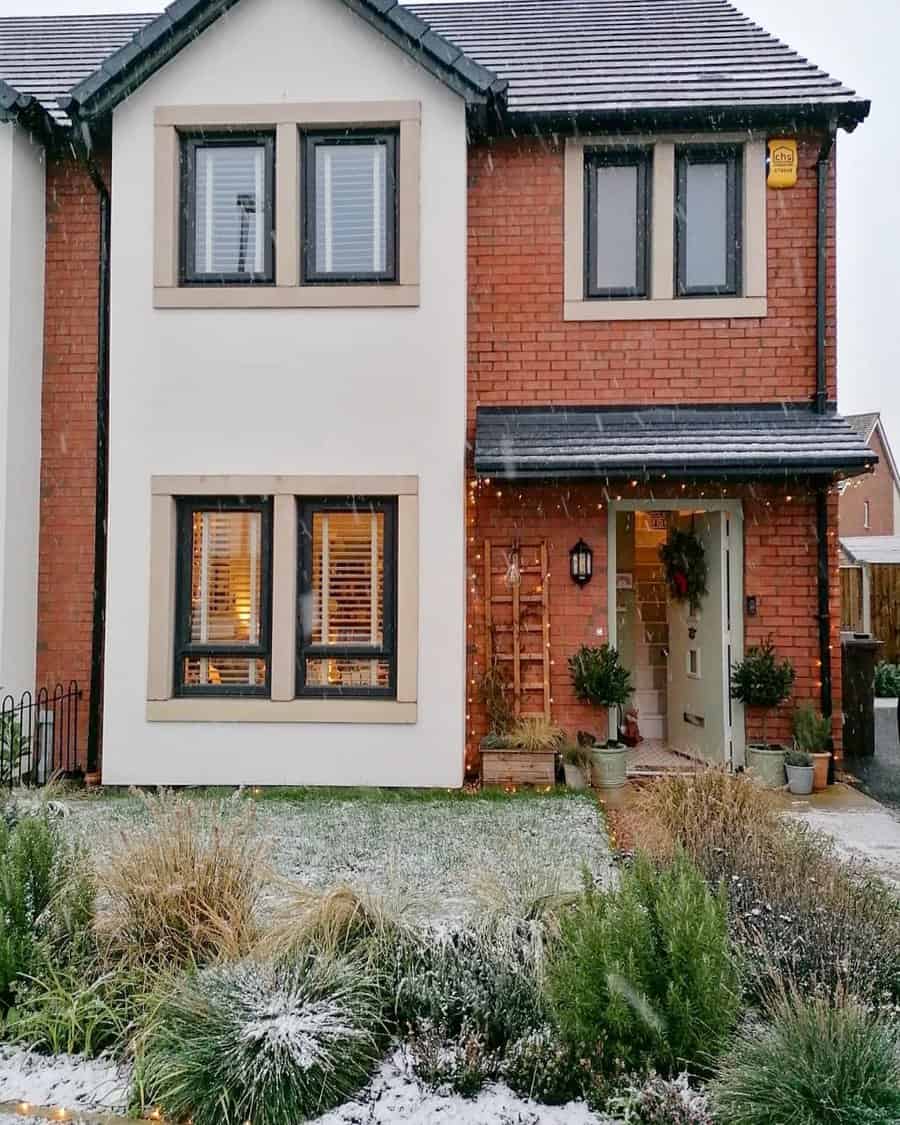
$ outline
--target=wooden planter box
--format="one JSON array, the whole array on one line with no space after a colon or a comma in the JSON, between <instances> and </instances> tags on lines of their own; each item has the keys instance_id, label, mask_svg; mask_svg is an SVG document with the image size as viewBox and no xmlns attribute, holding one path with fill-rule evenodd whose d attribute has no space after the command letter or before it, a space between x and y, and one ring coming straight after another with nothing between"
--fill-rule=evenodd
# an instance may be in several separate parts
<instances>
[{"instance_id":1,"label":"wooden planter box","mask_svg":"<svg viewBox=\"0 0 900 1125\"><path fill-rule=\"evenodd\" d=\"M555 763L556 755L554 751L533 752L513 750L483 748L481 752L482 758L482 783L487 786L529 784L543 786L553 786L555 782Z\"/></svg>"}]
</instances>

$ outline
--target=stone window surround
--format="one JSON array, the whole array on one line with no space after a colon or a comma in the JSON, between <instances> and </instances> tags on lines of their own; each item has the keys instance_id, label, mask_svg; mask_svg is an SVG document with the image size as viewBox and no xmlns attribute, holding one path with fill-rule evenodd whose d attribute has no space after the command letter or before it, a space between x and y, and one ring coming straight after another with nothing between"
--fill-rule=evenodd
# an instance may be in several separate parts
<instances>
[{"instance_id":1,"label":"stone window surround","mask_svg":"<svg viewBox=\"0 0 900 1125\"><path fill-rule=\"evenodd\" d=\"M413 723L417 721L418 635L418 478L414 476L155 476L151 478L151 525L148 676L146 718L151 721L233 722ZM385 496L397 498L397 662L395 699L320 699L295 697L297 609L297 497L350 496ZM273 533L270 697L176 697L174 691L174 642L176 581L177 501L179 496L273 496Z\"/></svg>"},{"instance_id":2,"label":"stone window surround","mask_svg":"<svg viewBox=\"0 0 900 1125\"><path fill-rule=\"evenodd\" d=\"M564 319L568 321L765 317L767 311L766 290L766 218L765 139L746 133L664 135L582 137L565 141L564 259ZM743 258L742 296L674 297L675 245L675 150L677 144L744 144L743 193ZM585 298L584 274L584 149L603 146L652 146L650 296L646 298Z\"/></svg>"},{"instance_id":3,"label":"stone window surround","mask_svg":"<svg viewBox=\"0 0 900 1125\"><path fill-rule=\"evenodd\" d=\"M158 308L403 307L419 306L420 150L421 104L409 101L349 102L157 107L154 120L154 256L153 305ZM300 269L301 175L300 129L338 127L398 127L398 281L394 283L302 285ZM275 285L208 286L180 286L179 271L180 130L216 130L271 129L275 134Z\"/></svg>"}]
</instances>

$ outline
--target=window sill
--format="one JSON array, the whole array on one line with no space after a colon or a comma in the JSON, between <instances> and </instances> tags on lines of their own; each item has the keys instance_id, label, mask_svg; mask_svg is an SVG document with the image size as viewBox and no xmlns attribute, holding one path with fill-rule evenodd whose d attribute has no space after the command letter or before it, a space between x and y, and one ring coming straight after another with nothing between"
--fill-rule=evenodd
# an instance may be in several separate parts
<instances>
[{"instance_id":1,"label":"window sill","mask_svg":"<svg viewBox=\"0 0 900 1125\"><path fill-rule=\"evenodd\" d=\"M216 722L404 724L417 722L417 704L380 699L298 699L287 701L274 701L269 699L220 697L203 699L187 698L147 701L146 720L153 722Z\"/></svg>"},{"instance_id":2,"label":"window sill","mask_svg":"<svg viewBox=\"0 0 900 1125\"><path fill-rule=\"evenodd\" d=\"M767 301L765 297L706 297L698 298L618 300L614 299L568 300L564 301L564 321L583 321L711 319L760 318L767 316Z\"/></svg>"},{"instance_id":3,"label":"window sill","mask_svg":"<svg viewBox=\"0 0 900 1125\"><path fill-rule=\"evenodd\" d=\"M153 287L153 304L155 308L183 308L187 309L216 308L228 309L245 308L414 307L420 304L419 286L406 284L332 285L316 284L309 286L215 286Z\"/></svg>"}]
</instances>

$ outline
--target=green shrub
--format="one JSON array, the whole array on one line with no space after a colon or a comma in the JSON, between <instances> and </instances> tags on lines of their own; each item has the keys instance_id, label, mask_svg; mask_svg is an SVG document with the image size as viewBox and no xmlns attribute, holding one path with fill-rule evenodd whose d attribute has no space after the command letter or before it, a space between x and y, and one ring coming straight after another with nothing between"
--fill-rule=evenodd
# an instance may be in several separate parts
<instances>
[{"instance_id":1,"label":"green shrub","mask_svg":"<svg viewBox=\"0 0 900 1125\"><path fill-rule=\"evenodd\" d=\"M900 698L900 665L881 662L876 666L874 686L875 697L886 698Z\"/></svg>"},{"instance_id":2,"label":"green shrub","mask_svg":"<svg viewBox=\"0 0 900 1125\"><path fill-rule=\"evenodd\" d=\"M409 1045L411 1058L416 1075L429 1086L439 1090L447 1090L465 1097L475 1097L486 1083L496 1078L499 1064L498 1054L488 1049L482 1037L476 1030L464 1027L449 1039L445 1030L427 1020L418 1025L410 1037Z\"/></svg>"},{"instance_id":3,"label":"green shrub","mask_svg":"<svg viewBox=\"0 0 900 1125\"><path fill-rule=\"evenodd\" d=\"M500 1051L546 1022L547 1016L541 985L543 947L541 925L500 918L487 920L478 927L428 933L416 944L405 943L396 972L397 985L392 1007L392 1019L402 1028L416 1028L425 1023L449 1044L465 1033L477 1036L488 1052Z\"/></svg>"},{"instance_id":4,"label":"green shrub","mask_svg":"<svg viewBox=\"0 0 900 1125\"><path fill-rule=\"evenodd\" d=\"M563 1043L556 1028L548 1024L538 1028L508 1045L499 1064L497 1074L516 1094L546 1104L564 1104L583 1095L590 1076L570 1047Z\"/></svg>"},{"instance_id":5,"label":"green shrub","mask_svg":"<svg viewBox=\"0 0 900 1125\"><path fill-rule=\"evenodd\" d=\"M169 1120L192 1119L196 1125L239 1125L247 1120L257 1125L294 1125L348 1099L366 1083L380 1056L379 1033L380 999L375 985L356 964L308 952L292 960L279 962L245 961L210 967L183 978L163 998L144 1040L140 1071L144 1104L158 1106Z\"/></svg>"},{"instance_id":6,"label":"green shrub","mask_svg":"<svg viewBox=\"0 0 900 1125\"><path fill-rule=\"evenodd\" d=\"M743 661L738 662L732 670L731 691L732 697L748 706L762 710L762 743L767 746L767 714L790 697L795 678L795 670L789 660L777 663L773 639L769 637L762 645L749 647Z\"/></svg>"},{"instance_id":7,"label":"green shrub","mask_svg":"<svg viewBox=\"0 0 900 1125\"><path fill-rule=\"evenodd\" d=\"M810 704L805 704L795 710L793 718L793 729L798 750L810 753L820 753L827 750L831 734L831 721L825 717Z\"/></svg>"},{"instance_id":8,"label":"green shrub","mask_svg":"<svg viewBox=\"0 0 900 1125\"><path fill-rule=\"evenodd\" d=\"M92 911L93 893L86 881L79 852L66 842L44 813L21 818L11 829L0 819L0 1006L4 1011L13 1001L17 982L23 977L34 975L38 960L37 950L40 938L46 934L57 944L65 944L75 932L88 924Z\"/></svg>"},{"instance_id":9,"label":"green shrub","mask_svg":"<svg viewBox=\"0 0 900 1125\"><path fill-rule=\"evenodd\" d=\"M710 892L700 873L681 853L670 865L658 870L645 858L639 857L632 870L623 872L619 887L606 893L587 892L579 904L560 917L561 936L548 965L548 989L561 1032L570 1045L583 1056L595 1058L602 1072L638 1070L653 1066L668 1075L686 1066L702 1070L720 1053L739 1014L739 979L728 938L726 901Z\"/></svg>"},{"instance_id":10,"label":"green shrub","mask_svg":"<svg viewBox=\"0 0 900 1125\"><path fill-rule=\"evenodd\" d=\"M597 706L610 708L624 706L633 692L629 671L622 665L616 649L605 644L599 647L583 646L569 658L569 671L575 694L579 700Z\"/></svg>"},{"instance_id":11,"label":"green shrub","mask_svg":"<svg viewBox=\"0 0 900 1125\"><path fill-rule=\"evenodd\" d=\"M819 997L804 998L790 991L775 998L765 1022L742 1029L727 1057L722 1062L710 1092L717 1118L725 1125L853 1125L895 1125L900 1118L900 1042L896 1025L885 1017L874 1015L855 999Z\"/></svg>"}]
</instances>

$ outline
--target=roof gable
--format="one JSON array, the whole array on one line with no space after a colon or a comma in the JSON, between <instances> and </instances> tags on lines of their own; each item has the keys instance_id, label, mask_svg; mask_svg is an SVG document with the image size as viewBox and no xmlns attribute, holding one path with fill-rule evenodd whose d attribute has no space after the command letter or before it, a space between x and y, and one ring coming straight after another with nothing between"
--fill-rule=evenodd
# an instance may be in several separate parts
<instances>
[{"instance_id":1,"label":"roof gable","mask_svg":"<svg viewBox=\"0 0 900 1125\"><path fill-rule=\"evenodd\" d=\"M873 437L876 433L894 481L895 487L900 491L900 471L894 457L879 411L845 416L847 421L864 439L872 447Z\"/></svg>"},{"instance_id":2,"label":"roof gable","mask_svg":"<svg viewBox=\"0 0 900 1125\"><path fill-rule=\"evenodd\" d=\"M58 100L70 116L89 118L105 115L240 0L175 0L166 9L105 60L99 69L76 85L69 95ZM505 89L506 83L434 31L421 19L394 0L341 0L351 9L471 104L482 105Z\"/></svg>"}]
</instances>

